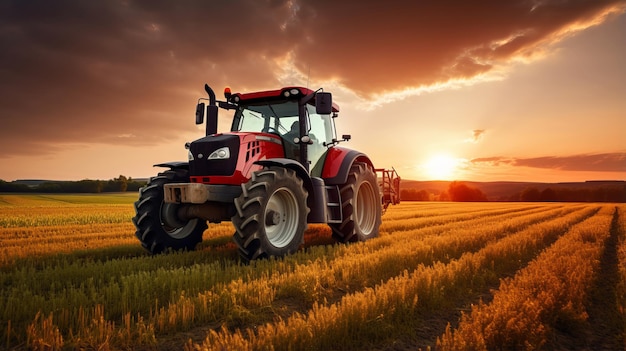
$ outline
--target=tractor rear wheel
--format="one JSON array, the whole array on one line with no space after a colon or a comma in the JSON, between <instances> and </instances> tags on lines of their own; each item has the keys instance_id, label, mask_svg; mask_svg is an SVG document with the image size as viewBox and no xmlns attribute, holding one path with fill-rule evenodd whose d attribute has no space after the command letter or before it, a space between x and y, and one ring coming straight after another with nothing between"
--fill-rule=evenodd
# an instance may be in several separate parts
<instances>
[{"instance_id":1,"label":"tractor rear wheel","mask_svg":"<svg viewBox=\"0 0 626 351\"><path fill-rule=\"evenodd\" d=\"M199 219L192 219L184 222L178 218L177 211L180 205L164 202L164 185L170 183L189 182L188 172L184 170L170 170L158 174L156 177L151 178L147 185L139 190L139 200L134 204L136 213L132 220L136 227L136 236L141 242L143 247L153 254L161 253L169 249L176 250L184 249L193 250L198 243L202 241L202 235L208 226L205 220Z\"/></svg>"},{"instance_id":2,"label":"tractor rear wheel","mask_svg":"<svg viewBox=\"0 0 626 351\"><path fill-rule=\"evenodd\" d=\"M231 219L236 231L233 238L239 249L240 256L246 261L274 256L282 256L296 252L303 242L304 232L306 228L308 209L306 202L308 194L303 186L303 182L292 170L280 167L269 167L253 173L251 180L242 186L243 193L234 201L237 213Z\"/></svg>"},{"instance_id":3,"label":"tractor rear wheel","mask_svg":"<svg viewBox=\"0 0 626 351\"><path fill-rule=\"evenodd\" d=\"M377 236L381 222L382 205L376 175L370 167L365 163L355 162L351 167L347 181L340 189L342 204L343 219L342 223L336 224L329 224L332 230L332 235L335 240L339 242L345 242L364 241Z\"/></svg>"}]
</instances>

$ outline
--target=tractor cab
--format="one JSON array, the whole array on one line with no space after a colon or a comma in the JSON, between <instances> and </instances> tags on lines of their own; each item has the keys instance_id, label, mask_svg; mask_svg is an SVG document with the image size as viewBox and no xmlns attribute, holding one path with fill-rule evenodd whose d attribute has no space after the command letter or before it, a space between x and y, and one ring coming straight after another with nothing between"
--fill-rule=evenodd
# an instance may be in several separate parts
<instances>
[{"instance_id":1,"label":"tractor cab","mask_svg":"<svg viewBox=\"0 0 626 351\"><path fill-rule=\"evenodd\" d=\"M302 164L314 176L320 176L324 157L328 148L336 142L336 135L333 118L337 116L339 108L330 102L330 93L317 93L305 88L287 88L279 91L271 91L264 94L236 94L229 97L231 103L238 103L231 128L231 132L246 133L266 133L280 137L283 146L285 158L295 160ZM324 109L325 103L332 108ZM323 100L324 104L319 104L315 104Z\"/></svg>"}]
</instances>

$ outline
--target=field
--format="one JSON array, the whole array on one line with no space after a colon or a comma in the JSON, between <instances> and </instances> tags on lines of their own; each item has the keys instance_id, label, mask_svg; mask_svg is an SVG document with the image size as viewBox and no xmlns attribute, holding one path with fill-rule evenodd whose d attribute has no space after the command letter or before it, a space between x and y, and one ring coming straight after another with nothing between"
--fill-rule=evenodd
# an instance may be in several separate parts
<instances>
[{"instance_id":1,"label":"field","mask_svg":"<svg viewBox=\"0 0 626 351\"><path fill-rule=\"evenodd\" d=\"M384 214L380 237L367 242L348 245L333 244L327 226L310 224L305 237L306 245L296 254L280 260L265 260L242 265L231 241L233 230L229 222L210 226L196 251L153 256L146 254L135 237L131 220L136 194L90 195L0 195L0 349L68 350L72 349L135 350L414 350L431 348L441 350L514 350L553 349L620 350L625 349L626 309L626 205L582 203L451 203L411 202L392 207Z\"/></svg>"}]
</instances>

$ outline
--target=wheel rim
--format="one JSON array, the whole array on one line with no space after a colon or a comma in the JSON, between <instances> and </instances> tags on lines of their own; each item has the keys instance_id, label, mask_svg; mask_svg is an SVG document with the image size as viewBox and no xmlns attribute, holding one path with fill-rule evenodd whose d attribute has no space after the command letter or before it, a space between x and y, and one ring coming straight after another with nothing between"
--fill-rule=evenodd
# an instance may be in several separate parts
<instances>
[{"instance_id":1,"label":"wheel rim","mask_svg":"<svg viewBox=\"0 0 626 351\"><path fill-rule=\"evenodd\" d=\"M198 219L193 219L186 222L180 221L176 214L179 205L175 204L164 203L161 207L160 216L161 216L160 220L163 228L166 233L171 237L177 239L183 239L187 237L194 232L194 229L197 223Z\"/></svg>"},{"instance_id":2,"label":"wheel rim","mask_svg":"<svg viewBox=\"0 0 626 351\"><path fill-rule=\"evenodd\" d=\"M293 239L296 233L300 220L298 206L294 193L290 190L286 188L280 188L273 193L268 200L264 215L265 221L265 231L268 241L274 246L280 248L287 246Z\"/></svg>"},{"instance_id":3,"label":"wheel rim","mask_svg":"<svg viewBox=\"0 0 626 351\"><path fill-rule=\"evenodd\" d=\"M376 219L376 212L375 214L376 202L375 193L372 185L368 182L363 182L360 186L357 193L357 198L355 211L356 215L355 219L358 226L361 230L363 234L368 235L374 230Z\"/></svg>"}]
</instances>

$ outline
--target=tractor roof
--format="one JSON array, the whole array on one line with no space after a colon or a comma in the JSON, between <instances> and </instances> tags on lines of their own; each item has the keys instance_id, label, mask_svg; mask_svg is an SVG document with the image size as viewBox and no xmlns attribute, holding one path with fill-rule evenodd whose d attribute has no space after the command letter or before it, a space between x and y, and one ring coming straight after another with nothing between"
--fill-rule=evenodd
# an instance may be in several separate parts
<instances>
[{"instance_id":1,"label":"tractor roof","mask_svg":"<svg viewBox=\"0 0 626 351\"><path fill-rule=\"evenodd\" d=\"M261 102L274 99L285 100L300 98L310 94L315 93L315 91L303 87L291 86L290 87L286 87L276 90L261 91L257 92L243 93L234 93L227 99L231 102L238 103L250 103ZM339 106L333 102L333 112L339 112ZM312 99L313 103L316 100Z\"/></svg>"}]
</instances>

